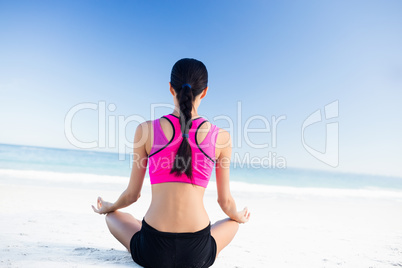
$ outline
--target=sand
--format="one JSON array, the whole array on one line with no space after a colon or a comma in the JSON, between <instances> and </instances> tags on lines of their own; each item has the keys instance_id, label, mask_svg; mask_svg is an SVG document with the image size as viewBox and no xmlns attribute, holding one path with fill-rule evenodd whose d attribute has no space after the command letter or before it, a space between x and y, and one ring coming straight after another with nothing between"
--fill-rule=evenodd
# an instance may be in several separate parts
<instances>
[{"instance_id":1,"label":"sand","mask_svg":"<svg viewBox=\"0 0 402 268\"><path fill-rule=\"evenodd\" d=\"M250 222L241 225L238 233L230 245L221 252L213 267L381 267L402 267L402 193L397 191L387 191L375 189L365 190L348 190L258 186L239 183L232 183L232 193L240 209L247 205L252 213ZM94 213L91 208L100 194L105 200L114 201L126 187L126 181L116 177L81 174L68 174L48 172L8 170L0 170L0 267L139 267L132 260L130 255L125 249L108 231L103 216ZM214 182L210 182L205 195L205 206L213 222L225 217L216 201L216 190ZM147 210L150 200L150 185L146 181L140 200L124 210L141 219Z\"/></svg>"}]
</instances>

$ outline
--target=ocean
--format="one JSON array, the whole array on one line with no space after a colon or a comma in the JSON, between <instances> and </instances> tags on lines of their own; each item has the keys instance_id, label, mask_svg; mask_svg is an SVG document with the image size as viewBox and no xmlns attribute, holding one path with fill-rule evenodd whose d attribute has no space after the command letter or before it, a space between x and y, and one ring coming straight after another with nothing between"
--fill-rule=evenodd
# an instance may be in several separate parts
<instances>
[{"instance_id":1,"label":"ocean","mask_svg":"<svg viewBox=\"0 0 402 268\"><path fill-rule=\"evenodd\" d=\"M63 181L65 185L77 183L72 180L68 182L72 174L79 174L82 181L105 182L112 184L119 183L126 184L131 172L130 162L130 155L126 155L125 160L119 160L119 155L115 153L89 151L52 148L18 145L0 144L0 166L3 176L0 176L0 182L7 179L6 173L10 180L18 174L18 178L24 178L24 183L31 183L31 177L37 177L36 182L43 177L48 181L56 183L58 179ZM263 185L265 188L269 186L283 186L301 188L363 189L370 189L402 191L402 178L396 177L325 171L294 168L276 168L250 167L236 163L231 163L230 180L245 185L249 188L257 188ZM214 172L211 176L211 181L216 181ZM145 178L149 178L147 173Z\"/></svg>"}]
</instances>

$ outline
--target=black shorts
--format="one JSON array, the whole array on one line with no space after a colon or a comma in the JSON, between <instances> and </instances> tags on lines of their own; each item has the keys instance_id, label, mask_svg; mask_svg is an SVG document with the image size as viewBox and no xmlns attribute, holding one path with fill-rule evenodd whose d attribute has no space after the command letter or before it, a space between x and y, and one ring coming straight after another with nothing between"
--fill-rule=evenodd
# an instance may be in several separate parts
<instances>
[{"instance_id":1,"label":"black shorts","mask_svg":"<svg viewBox=\"0 0 402 268\"><path fill-rule=\"evenodd\" d=\"M141 230L134 234L130 242L130 249L133 260L138 264L144 267L150 268L175 267L191 267L198 268L209 267L214 263L217 250L215 239L211 235L211 227L210 223L206 228L196 232L180 233L160 232L146 223L143 218Z\"/></svg>"}]
</instances>

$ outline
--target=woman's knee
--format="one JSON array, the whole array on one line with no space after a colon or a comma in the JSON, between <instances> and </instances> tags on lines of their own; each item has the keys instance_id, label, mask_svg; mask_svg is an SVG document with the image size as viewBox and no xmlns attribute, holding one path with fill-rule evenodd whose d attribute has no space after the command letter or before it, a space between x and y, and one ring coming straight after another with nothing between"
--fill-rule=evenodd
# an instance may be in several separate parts
<instances>
[{"instance_id":1,"label":"woman's knee","mask_svg":"<svg viewBox=\"0 0 402 268\"><path fill-rule=\"evenodd\" d=\"M109 212L111 213L107 213L105 217L105 222L106 220L107 225L109 225L113 219L114 217L115 219L115 212Z\"/></svg>"},{"instance_id":2,"label":"woman's knee","mask_svg":"<svg viewBox=\"0 0 402 268\"><path fill-rule=\"evenodd\" d=\"M231 220L233 222L232 226L233 225L234 232L237 233L237 232L239 228L239 223L237 221Z\"/></svg>"},{"instance_id":3,"label":"woman's knee","mask_svg":"<svg viewBox=\"0 0 402 268\"><path fill-rule=\"evenodd\" d=\"M239 222L236 221L236 228L238 231L239 228L239 224L240 226Z\"/></svg>"},{"instance_id":4,"label":"woman's knee","mask_svg":"<svg viewBox=\"0 0 402 268\"><path fill-rule=\"evenodd\" d=\"M236 221L230 218L227 218L226 220L231 227L237 231L239 228L239 223Z\"/></svg>"}]
</instances>

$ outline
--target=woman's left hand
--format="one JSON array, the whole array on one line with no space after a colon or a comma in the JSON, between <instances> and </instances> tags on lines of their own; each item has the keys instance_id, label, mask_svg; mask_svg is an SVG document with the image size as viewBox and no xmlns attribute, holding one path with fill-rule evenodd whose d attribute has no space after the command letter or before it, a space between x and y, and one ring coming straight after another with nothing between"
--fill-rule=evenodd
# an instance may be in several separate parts
<instances>
[{"instance_id":1,"label":"woman's left hand","mask_svg":"<svg viewBox=\"0 0 402 268\"><path fill-rule=\"evenodd\" d=\"M94 212L101 214L106 214L113 211L112 206L113 204L109 202L105 201L100 197L98 197L97 202L97 208L96 208L92 205Z\"/></svg>"}]
</instances>

